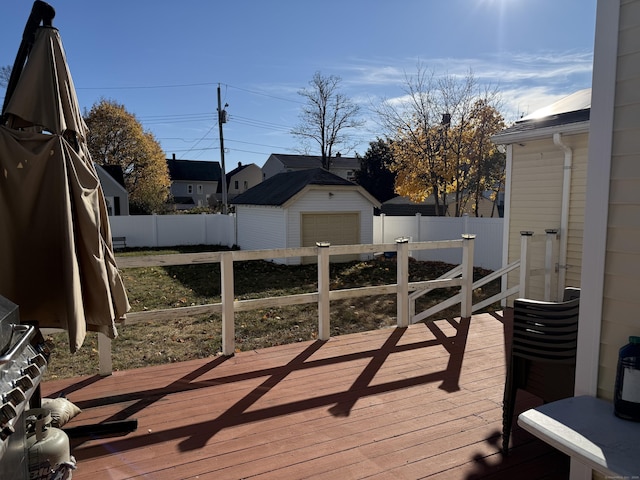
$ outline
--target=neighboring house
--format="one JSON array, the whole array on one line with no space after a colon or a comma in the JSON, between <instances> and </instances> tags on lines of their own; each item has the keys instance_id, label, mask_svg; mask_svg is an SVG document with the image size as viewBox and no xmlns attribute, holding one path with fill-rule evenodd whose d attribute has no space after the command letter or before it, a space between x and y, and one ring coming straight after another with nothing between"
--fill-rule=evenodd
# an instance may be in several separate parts
<instances>
[{"instance_id":1,"label":"neighboring house","mask_svg":"<svg viewBox=\"0 0 640 480\"><path fill-rule=\"evenodd\" d=\"M97 172L106 202L108 215L112 216L129 215L129 200L128 193L125 187L124 178L122 168L118 165L102 165L94 164Z\"/></svg>"},{"instance_id":2,"label":"neighboring house","mask_svg":"<svg viewBox=\"0 0 640 480\"><path fill-rule=\"evenodd\" d=\"M204 161L176 160L174 155L172 159L167 159L167 163L171 182L170 192L173 198L176 210L186 210L198 207L206 207L211 206L211 202L216 199L216 194L221 177L221 171L219 163L214 161Z\"/></svg>"},{"instance_id":3,"label":"neighboring house","mask_svg":"<svg viewBox=\"0 0 640 480\"><path fill-rule=\"evenodd\" d=\"M534 237L545 237L545 230L557 230L557 245L553 255L553 262L556 266L556 275L552 282L550 300L560 299L565 286L580 287L581 283L587 168L591 90L587 89L575 93L522 119L493 137L494 143L506 145L506 156L504 256L504 265L511 263L520 257L522 231L534 232ZM537 276L530 279L529 298L543 300L545 291L544 276ZM544 242L537 244L533 258L535 268L542 267L544 263ZM517 271L509 275L507 283L511 286L519 282Z\"/></svg>"},{"instance_id":4,"label":"neighboring house","mask_svg":"<svg viewBox=\"0 0 640 480\"><path fill-rule=\"evenodd\" d=\"M306 246L315 246L317 242L329 242L333 245L358 244L371 244L373 240L373 209L380 206L379 202L363 188L328 171L318 168L309 170L281 173L264 181L231 201L235 205L237 220L237 238L241 239L239 247L244 250L287 248ZM301 263L299 258L273 259L281 263L294 264ZM301 262L314 262L315 258L304 258ZM353 258L341 258L342 262Z\"/></svg>"},{"instance_id":5,"label":"neighboring house","mask_svg":"<svg viewBox=\"0 0 640 480\"><path fill-rule=\"evenodd\" d=\"M322 168L322 157L318 156L282 154L271 154L262 168L263 178L266 180L279 173ZM343 157L339 154L331 158L329 171L346 180L353 181L355 177L355 173L360 167L360 159L353 157Z\"/></svg>"},{"instance_id":6,"label":"neighboring house","mask_svg":"<svg viewBox=\"0 0 640 480\"><path fill-rule=\"evenodd\" d=\"M227 193L228 199L232 199L238 195L259 184L263 179L262 170L257 165L253 164L243 165L239 162L237 167L226 174L227 186ZM217 194L220 201L222 198L222 184L219 182Z\"/></svg>"},{"instance_id":7,"label":"neighboring house","mask_svg":"<svg viewBox=\"0 0 640 480\"><path fill-rule=\"evenodd\" d=\"M413 216L419 213L423 216L437 216L435 202L432 194L422 202L414 202L406 197L398 196L384 202L380 208L380 213L390 216ZM494 207L494 202L487 196L482 197L479 203L479 217L489 218L494 217L500 217L503 209L499 204ZM455 199L453 194L447 197L447 206L446 210L441 204L439 216L455 216ZM471 216L475 216L472 206L471 200L466 206L463 213L466 213Z\"/></svg>"}]
</instances>

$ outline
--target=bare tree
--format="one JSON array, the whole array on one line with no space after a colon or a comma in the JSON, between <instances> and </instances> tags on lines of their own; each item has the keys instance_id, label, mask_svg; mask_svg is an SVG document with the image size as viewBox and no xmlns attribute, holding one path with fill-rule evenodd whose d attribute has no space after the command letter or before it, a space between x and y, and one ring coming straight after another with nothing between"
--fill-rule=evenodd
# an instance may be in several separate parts
<instances>
[{"instance_id":1,"label":"bare tree","mask_svg":"<svg viewBox=\"0 0 640 480\"><path fill-rule=\"evenodd\" d=\"M299 117L301 123L290 132L295 136L301 139L302 143L315 142L320 148L323 168L329 170L331 165L331 158L335 149L342 147L347 151L355 148L346 130L360 127L365 123L359 119L360 107L339 91L341 78L333 75L324 78L320 72L316 72L309 83L310 88L299 91L299 95L305 98L306 102Z\"/></svg>"},{"instance_id":2,"label":"bare tree","mask_svg":"<svg viewBox=\"0 0 640 480\"><path fill-rule=\"evenodd\" d=\"M5 66L0 66L0 87L6 88L8 85L11 74L12 68L9 64Z\"/></svg>"},{"instance_id":3,"label":"bare tree","mask_svg":"<svg viewBox=\"0 0 640 480\"><path fill-rule=\"evenodd\" d=\"M447 196L453 194L455 210L450 213L456 216L461 215L472 194L478 191L477 184L481 177L477 172L482 162L492 151L484 142L488 141L487 132L494 133L499 129L501 117L496 109L498 94L494 89L480 92L471 71L464 78L447 75L439 77L419 65L415 76L406 76L403 97L392 101L387 100L374 107L381 125L391 139L394 160L390 167L396 174L396 192L419 202L432 195L435 201L437 216L447 209ZM486 132L482 137L481 148L477 145L479 130ZM486 107L490 113L481 114L480 105ZM497 122L492 122L491 129L485 123L495 118Z\"/></svg>"}]
</instances>

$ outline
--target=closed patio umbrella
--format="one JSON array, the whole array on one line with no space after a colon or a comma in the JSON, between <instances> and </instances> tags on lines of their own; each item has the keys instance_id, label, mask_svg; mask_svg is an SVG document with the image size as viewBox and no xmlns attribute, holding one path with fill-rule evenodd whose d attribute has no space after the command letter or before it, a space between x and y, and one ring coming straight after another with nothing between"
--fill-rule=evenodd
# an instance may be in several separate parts
<instances>
[{"instance_id":1,"label":"closed patio umbrella","mask_svg":"<svg viewBox=\"0 0 640 480\"><path fill-rule=\"evenodd\" d=\"M19 306L21 319L28 321L37 321L41 328L61 328L69 331L70 351L75 352L82 344L88 331L102 332L112 339L117 335L116 322L124 317L129 308L126 292L115 262L104 196L86 144L87 127L83 121L59 32L50 25L54 10L43 2L36 1L30 17L5 98L0 133L0 293ZM42 18L44 27L37 18L35 33L27 32L33 25L37 7L48 12ZM34 42L27 46L27 53L23 49L27 36Z\"/></svg>"}]
</instances>

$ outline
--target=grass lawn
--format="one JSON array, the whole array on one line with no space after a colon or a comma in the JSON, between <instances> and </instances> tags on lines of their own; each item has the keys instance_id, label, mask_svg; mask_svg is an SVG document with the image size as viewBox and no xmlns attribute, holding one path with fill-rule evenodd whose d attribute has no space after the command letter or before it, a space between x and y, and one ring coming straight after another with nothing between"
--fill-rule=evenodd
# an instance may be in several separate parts
<instances>
[{"instance_id":1,"label":"grass lawn","mask_svg":"<svg viewBox=\"0 0 640 480\"><path fill-rule=\"evenodd\" d=\"M114 371L215 356L221 353L221 319L219 314L180 318L179 313L169 322L148 322L119 326L119 335L112 343ZM218 264L196 265L122 269L122 275L133 311L153 310L220 302L220 272ZM235 313L236 347L240 351L315 339L317 335L317 306L313 304ZM313 292L317 291L317 265L284 266L264 261L234 262L235 295L238 300ZM396 322L396 298L394 294L342 300L331 302L331 336L394 326ZM46 378L52 379L94 374L98 373L97 335L89 333L81 349L72 356L69 352L67 333L48 335L47 342L52 352ZM356 287L396 283L396 265L394 260L378 259L364 262L335 263L330 265L332 290ZM410 281L432 280L451 269L452 265L439 262L411 262L409 268ZM457 293L457 289L437 289L417 301L416 311L421 311ZM196 251L216 251L215 247L199 246L160 250L131 250L117 255L188 253ZM474 292L474 302L499 292L500 284L498 280ZM459 316L459 304L438 314L438 318ZM486 270L476 269L474 275L477 279L489 274Z\"/></svg>"}]
</instances>

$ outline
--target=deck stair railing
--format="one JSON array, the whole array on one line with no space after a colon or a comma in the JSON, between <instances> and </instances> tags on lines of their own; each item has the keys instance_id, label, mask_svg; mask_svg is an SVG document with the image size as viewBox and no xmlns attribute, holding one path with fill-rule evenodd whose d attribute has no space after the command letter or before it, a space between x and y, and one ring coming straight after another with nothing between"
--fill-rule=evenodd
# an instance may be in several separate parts
<instances>
[{"instance_id":1,"label":"deck stair railing","mask_svg":"<svg viewBox=\"0 0 640 480\"><path fill-rule=\"evenodd\" d=\"M518 261L473 283L473 251L475 235L465 234L461 239L423 242L410 242L408 237L399 238L393 243L353 245L331 245L326 242L319 242L313 247L279 249L136 256L117 256L118 268L148 267L220 263L221 299L220 303L128 313L125 323L129 325L142 322L171 320L177 316L181 317L215 313L220 313L222 317L222 354L228 356L235 352L235 312L266 308L313 303L318 304L318 338L323 341L330 338L330 301L373 295L397 294L397 326L405 327L453 305L460 303L460 316L467 319L475 311L522 290L523 283L472 306L472 291L506 274L522 264ZM318 274L318 288L317 292L236 301L234 291L234 262L317 256ZM395 252L397 283L335 290L330 289L329 265L331 256L362 254L378 254L382 252ZM409 251L462 248L462 263L438 279L419 282L409 282ZM460 287L459 293L426 311L415 315L415 300L434 288ZM100 375L109 375L112 371L111 342L106 336L98 334L99 368Z\"/></svg>"}]
</instances>

